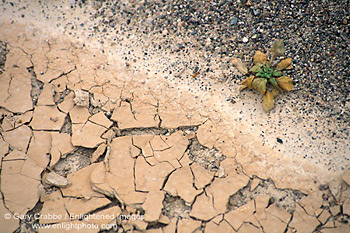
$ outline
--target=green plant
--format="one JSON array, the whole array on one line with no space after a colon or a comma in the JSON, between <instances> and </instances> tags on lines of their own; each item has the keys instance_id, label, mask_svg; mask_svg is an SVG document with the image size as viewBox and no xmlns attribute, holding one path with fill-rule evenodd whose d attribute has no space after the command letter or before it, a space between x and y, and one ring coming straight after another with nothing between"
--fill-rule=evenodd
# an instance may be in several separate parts
<instances>
[{"instance_id":1,"label":"green plant","mask_svg":"<svg viewBox=\"0 0 350 233\"><path fill-rule=\"evenodd\" d=\"M232 59L233 63L241 73L246 74L252 74L242 82L239 90L241 91L246 88L254 89L263 95L263 109L267 112L271 111L274 107L274 99L282 90L289 91L294 90L294 85L292 79L286 76L283 76L283 70L291 68L292 66L291 64L292 60L291 58L287 58L278 63L274 68L272 65L273 59L278 56L284 55L284 44L283 40L278 40L272 45L271 52L271 57L270 61L267 60L267 56L263 53L259 51L256 52L253 58L254 65L249 71L241 60L236 58Z\"/></svg>"}]
</instances>

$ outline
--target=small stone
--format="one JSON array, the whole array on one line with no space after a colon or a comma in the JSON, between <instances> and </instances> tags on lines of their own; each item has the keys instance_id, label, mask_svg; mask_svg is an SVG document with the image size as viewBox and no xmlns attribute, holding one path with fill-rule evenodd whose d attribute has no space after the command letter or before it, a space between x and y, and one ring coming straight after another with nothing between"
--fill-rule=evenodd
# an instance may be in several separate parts
<instances>
[{"instance_id":1,"label":"small stone","mask_svg":"<svg viewBox=\"0 0 350 233\"><path fill-rule=\"evenodd\" d=\"M57 122L58 121L58 117L50 117L50 120L54 122Z\"/></svg>"},{"instance_id":2,"label":"small stone","mask_svg":"<svg viewBox=\"0 0 350 233\"><path fill-rule=\"evenodd\" d=\"M45 184L50 187L53 186L64 188L65 188L71 185L71 182L67 179L65 177L61 176L54 172L51 172L45 176L44 179L44 184Z\"/></svg>"},{"instance_id":3,"label":"small stone","mask_svg":"<svg viewBox=\"0 0 350 233\"><path fill-rule=\"evenodd\" d=\"M283 140L277 137L277 142L281 144L283 144Z\"/></svg>"},{"instance_id":4,"label":"small stone","mask_svg":"<svg viewBox=\"0 0 350 233\"><path fill-rule=\"evenodd\" d=\"M253 9L253 13L255 17L256 16L259 15L260 11L256 9Z\"/></svg>"},{"instance_id":5,"label":"small stone","mask_svg":"<svg viewBox=\"0 0 350 233\"><path fill-rule=\"evenodd\" d=\"M247 37L243 37L242 42L247 43L248 42L248 38Z\"/></svg>"}]
</instances>

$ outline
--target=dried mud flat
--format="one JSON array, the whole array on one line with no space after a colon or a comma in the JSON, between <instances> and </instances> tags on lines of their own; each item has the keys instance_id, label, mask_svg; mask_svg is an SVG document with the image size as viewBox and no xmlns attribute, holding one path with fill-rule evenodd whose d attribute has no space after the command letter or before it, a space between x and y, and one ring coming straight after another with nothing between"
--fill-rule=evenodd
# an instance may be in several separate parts
<instances>
[{"instance_id":1,"label":"dried mud flat","mask_svg":"<svg viewBox=\"0 0 350 233\"><path fill-rule=\"evenodd\" d=\"M272 146L270 141L263 141L259 136L260 130L252 130L251 124L260 124L263 129L267 126L255 118L267 119L261 109L256 109L255 116L244 112L251 104L242 105L241 97L236 97L237 104L222 103L218 91L202 92L153 74L152 67L145 68L145 63L127 62L116 53L94 49L94 40L84 40L84 32L61 31L58 25L40 22L40 13L30 25L21 20L23 11L12 12L11 4L2 2L3 6L0 29L0 86L1 136L0 140L1 180L0 228L2 232L195 232L338 232L349 232L350 200L350 174L348 161L343 159L349 151L348 144L339 144L334 164L327 167L320 163L295 157L291 148L284 149L284 144ZM60 2L68 20L76 19L77 15L67 2ZM25 17L35 14L34 7L41 8L30 2L23 9L15 5L26 12ZM45 12L48 21L59 13L54 8ZM113 44L113 51L122 50L131 41L125 41L119 45ZM285 127L290 134L305 122L301 121L294 125ZM268 117L268 122L278 122L283 114ZM307 150L306 146L294 148L296 153ZM81 20L88 11L80 15ZM319 154L314 149L314 157ZM82 38L76 39L77 33Z\"/></svg>"}]
</instances>

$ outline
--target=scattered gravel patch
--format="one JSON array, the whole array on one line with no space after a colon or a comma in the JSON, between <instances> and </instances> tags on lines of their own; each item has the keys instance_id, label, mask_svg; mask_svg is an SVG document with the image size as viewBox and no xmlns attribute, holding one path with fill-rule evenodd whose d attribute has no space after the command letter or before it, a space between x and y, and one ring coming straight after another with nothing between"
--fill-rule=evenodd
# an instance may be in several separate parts
<instances>
[{"instance_id":1,"label":"scattered gravel patch","mask_svg":"<svg viewBox=\"0 0 350 233\"><path fill-rule=\"evenodd\" d=\"M7 44L5 42L1 41L0 42L0 76L3 72L6 60L6 55L8 52L7 48Z\"/></svg>"},{"instance_id":2,"label":"scattered gravel patch","mask_svg":"<svg viewBox=\"0 0 350 233\"><path fill-rule=\"evenodd\" d=\"M348 128L350 116L349 106L350 98L350 81L349 77L350 57L350 36L350 10L349 1L305 1L299 0L271 2L263 0L241 1L198 1L176 0L174 1L147 1L143 2L107 1L95 5L98 10L94 17L102 17L102 23L95 28L96 31L108 34L110 28L118 25L122 26L114 33L131 33L136 31L151 39L148 54L153 49L169 49L170 53L181 53L185 54L194 49L198 50L206 64L200 64L193 61L191 65L184 61L182 65L178 63L173 64L178 69L168 69L169 74L176 72L181 72L183 66L192 71L192 75L198 72L209 73L213 70L210 68L222 58L222 66L227 65L227 72L217 78L239 83L244 77L235 74L225 58L234 56L241 58L250 64L253 55L256 50L269 51L272 43L275 39L285 39L286 56L293 58L294 69L288 72L296 83L297 92L285 97L287 101L291 101L304 115L317 114L322 118L328 118L330 123L335 122L341 126L337 137L345 138L349 136ZM177 41L170 39L169 34L181 39Z\"/></svg>"}]
</instances>

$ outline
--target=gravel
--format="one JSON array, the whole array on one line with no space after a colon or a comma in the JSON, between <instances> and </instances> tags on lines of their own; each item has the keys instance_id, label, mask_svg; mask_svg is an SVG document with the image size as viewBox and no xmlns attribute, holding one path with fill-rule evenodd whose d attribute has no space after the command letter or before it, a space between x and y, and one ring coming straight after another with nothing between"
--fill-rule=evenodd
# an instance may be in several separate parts
<instances>
[{"instance_id":1,"label":"gravel","mask_svg":"<svg viewBox=\"0 0 350 233\"><path fill-rule=\"evenodd\" d=\"M268 53L272 43L275 39L284 39L286 56L293 59L294 68L288 73L295 81L297 92L287 98L303 115L316 114L321 118L328 119L330 124L335 122L340 126L340 130L336 133L339 138L345 138L349 137L350 111L350 81L349 77L350 55L350 11L349 1L329 1L325 0L309 1L296 0L274 1L255 0L249 1L197 1L177 0L173 1L146 1L142 2L134 1L95 1L97 12L94 17L103 17L102 24L96 26L95 30L102 32L107 32L107 28L112 28L117 25L122 25L116 33L140 33L149 38L157 38L148 49L168 49L173 53L188 53L189 49L199 51L206 64L193 63L185 65L187 69L203 73L212 71L211 67L222 58L239 57L251 64L252 56L257 49ZM224 79L236 83L240 82L244 77L229 71L233 68L226 62L228 72L224 75ZM170 39L170 35L186 42L176 44ZM169 73L176 72L170 68Z\"/></svg>"},{"instance_id":2,"label":"gravel","mask_svg":"<svg viewBox=\"0 0 350 233\"><path fill-rule=\"evenodd\" d=\"M2 41L0 41L0 76L3 72L6 60L6 55L8 52L6 43Z\"/></svg>"}]
</instances>

